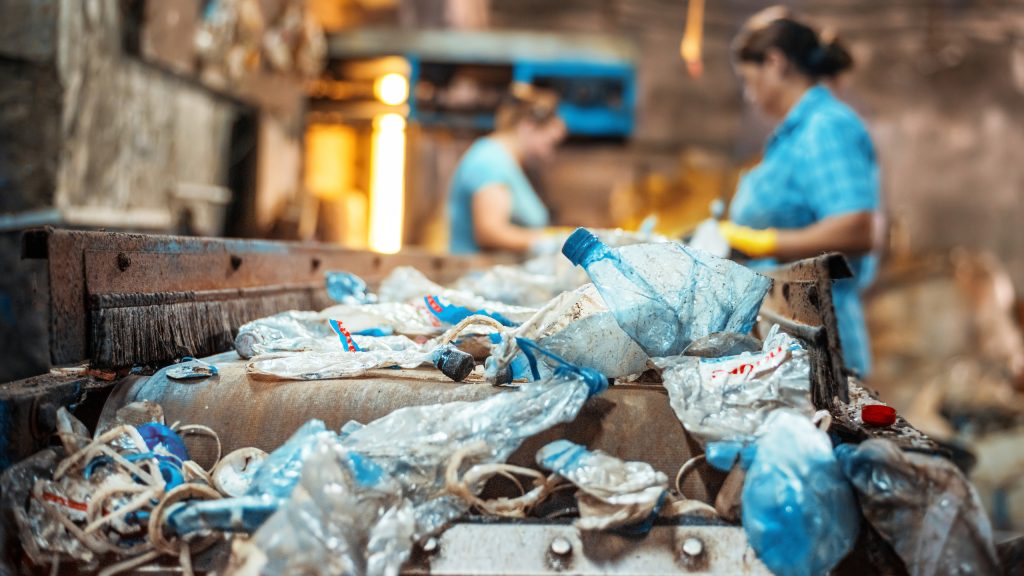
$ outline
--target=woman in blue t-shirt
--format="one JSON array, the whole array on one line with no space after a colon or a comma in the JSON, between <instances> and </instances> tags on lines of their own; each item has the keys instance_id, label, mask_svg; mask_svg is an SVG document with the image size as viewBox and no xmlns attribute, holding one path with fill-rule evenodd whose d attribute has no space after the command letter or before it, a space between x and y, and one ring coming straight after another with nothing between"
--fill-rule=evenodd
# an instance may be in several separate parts
<instances>
[{"instance_id":1,"label":"woman in blue t-shirt","mask_svg":"<svg viewBox=\"0 0 1024 576\"><path fill-rule=\"evenodd\" d=\"M496 113L496 131L476 141L460 160L452 180L449 195L450 251L457 254L475 253L484 250L526 252L543 237L541 230L549 224L549 215L523 171L523 162L548 159L566 133L565 125L557 113L558 98L554 93L525 84L516 84Z\"/></svg>"},{"instance_id":2,"label":"woman in blue t-shirt","mask_svg":"<svg viewBox=\"0 0 1024 576\"><path fill-rule=\"evenodd\" d=\"M839 336L847 366L866 376L870 369L869 343L859 293L874 279L876 264L875 243L879 205L879 176L873 143L863 122L853 110L838 100L825 84L853 65L852 57L831 34L821 34L783 10L776 7L751 18L733 45L734 56L746 98L778 124L766 145L763 161L743 177L730 207L730 220L719 227L732 247L755 259L751 266L770 265L835 251L846 254L856 278L834 283L833 299L839 324Z\"/></svg>"}]
</instances>

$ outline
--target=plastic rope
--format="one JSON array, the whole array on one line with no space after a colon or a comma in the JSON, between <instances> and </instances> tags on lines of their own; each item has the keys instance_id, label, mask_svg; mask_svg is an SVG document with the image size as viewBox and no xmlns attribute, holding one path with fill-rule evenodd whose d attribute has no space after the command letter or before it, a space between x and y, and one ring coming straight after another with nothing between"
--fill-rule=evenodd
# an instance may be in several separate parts
<instances>
[{"instance_id":1,"label":"plastic rope","mask_svg":"<svg viewBox=\"0 0 1024 576\"><path fill-rule=\"evenodd\" d=\"M694 470L696 469L697 465L705 461L707 456L704 454L699 454L699 455L692 457L683 464L679 469L676 475L674 485L677 493L682 496L683 495L682 486L682 482L685 477Z\"/></svg>"}]
</instances>

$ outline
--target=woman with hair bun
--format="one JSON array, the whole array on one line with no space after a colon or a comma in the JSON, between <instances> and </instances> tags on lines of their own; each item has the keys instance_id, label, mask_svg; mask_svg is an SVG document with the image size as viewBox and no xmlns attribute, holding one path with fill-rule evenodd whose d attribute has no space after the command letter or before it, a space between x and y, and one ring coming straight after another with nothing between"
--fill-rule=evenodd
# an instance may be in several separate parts
<instances>
[{"instance_id":1,"label":"woman with hair bun","mask_svg":"<svg viewBox=\"0 0 1024 576\"><path fill-rule=\"evenodd\" d=\"M872 254L879 201L879 178L874 147L863 121L824 85L853 66L853 58L834 34L819 32L781 7L764 10L748 21L732 45L735 65L743 83L745 98L778 123L766 146L762 162L743 176L730 207L730 221L720 223L721 233L733 248L755 259L751 265L757 268L834 251L846 254L856 277L834 283L833 299L839 324L839 336L847 366L864 376L870 371L869 343L859 294L875 275L876 256Z\"/></svg>"},{"instance_id":2,"label":"woman with hair bun","mask_svg":"<svg viewBox=\"0 0 1024 576\"><path fill-rule=\"evenodd\" d=\"M545 241L542 230L549 224L549 214L523 171L524 162L548 158L566 134L566 128L557 111L558 99L555 93L517 82L497 111L495 132L476 141L461 159L452 179L449 195L450 251L457 254L473 253L485 250L524 252Z\"/></svg>"}]
</instances>

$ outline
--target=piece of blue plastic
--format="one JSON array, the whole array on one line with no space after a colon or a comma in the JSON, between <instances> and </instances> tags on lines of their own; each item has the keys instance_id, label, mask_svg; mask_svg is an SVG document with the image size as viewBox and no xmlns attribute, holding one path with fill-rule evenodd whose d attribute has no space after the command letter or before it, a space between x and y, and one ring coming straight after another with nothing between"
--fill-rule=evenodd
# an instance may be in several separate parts
<instances>
[{"instance_id":1,"label":"piece of blue plastic","mask_svg":"<svg viewBox=\"0 0 1024 576\"><path fill-rule=\"evenodd\" d=\"M353 274L341 271L327 271L325 277L326 289L329 297L336 302L344 304L361 304L373 302L376 298L366 293L367 286L364 280Z\"/></svg>"},{"instance_id":2,"label":"piece of blue plastic","mask_svg":"<svg viewBox=\"0 0 1024 576\"><path fill-rule=\"evenodd\" d=\"M841 561L854 546L860 527L860 513L854 493L833 453L831 442L826 434L814 426L807 417L793 410L783 408L775 411L769 416L756 443L757 449L746 475L742 492L742 522L750 544L764 564L775 574L781 576L809 576L826 574Z\"/></svg>"},{"instance_id":3,"label":"piece of blue plastic","mask_svg":"<svg viewBox=\"0 0 1024 576\"><path fill-rule=\"evenodd\" d=\"M562 253L574 264L584 268L622 329L651 357L677 356L693 341L716 332L749 332L772 281L743 266L673 242L629 245L611 249L592 233L580 227L563 244Z\"/></svg>"},{"instance_id":4,"label":"piece of blue plastic","mask_svg":"<svg viewBox=\"0 0 1024 576\"><path fill-rule=\"evenodd\" d=\"M163 447L168 453L176 457L182 462L189 460L187 449L181 437L175 432L165 425L155 422L151 422L137 426L136 428L150 450L155 450L159 447Z\"/></svg>"}]
</instances>

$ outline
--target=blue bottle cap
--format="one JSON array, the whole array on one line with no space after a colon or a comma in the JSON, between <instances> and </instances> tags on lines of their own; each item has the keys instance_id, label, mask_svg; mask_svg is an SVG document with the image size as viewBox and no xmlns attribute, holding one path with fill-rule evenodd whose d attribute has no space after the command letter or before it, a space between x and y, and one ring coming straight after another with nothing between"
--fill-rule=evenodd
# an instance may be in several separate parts
<instances>
[{"instance_id":1,"label":"blue bottle cap","mask_svg":"<svg viewBox=\"0 0 1024 576\"><path fill-rule=\"evenodd\" d=\"M604 247L604 245L594 234L583 228L578 228L567 239L562 248L562 252L570 261L574 266L583 265L590 259L592 253L600 247Z\"/></svg>"}]
</instances>

